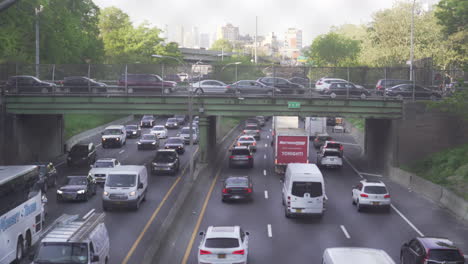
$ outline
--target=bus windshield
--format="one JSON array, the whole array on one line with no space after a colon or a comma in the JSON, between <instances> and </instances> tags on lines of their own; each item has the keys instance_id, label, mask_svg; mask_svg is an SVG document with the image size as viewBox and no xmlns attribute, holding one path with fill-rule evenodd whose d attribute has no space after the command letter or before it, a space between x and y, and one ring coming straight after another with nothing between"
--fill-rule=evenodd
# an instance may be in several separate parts
<instances>
[{"instance_id":1,"label":"bus windshield","mask_svg":"<svg viewBox=\"0 0 468 264\"><path fill-rule=\"evenodd\" d=\"M88 263L88 249L87 244L83 243L43 243L41 244L34 262L37 263L66 263L75 264Z\"/></svg>"}]
</instances>

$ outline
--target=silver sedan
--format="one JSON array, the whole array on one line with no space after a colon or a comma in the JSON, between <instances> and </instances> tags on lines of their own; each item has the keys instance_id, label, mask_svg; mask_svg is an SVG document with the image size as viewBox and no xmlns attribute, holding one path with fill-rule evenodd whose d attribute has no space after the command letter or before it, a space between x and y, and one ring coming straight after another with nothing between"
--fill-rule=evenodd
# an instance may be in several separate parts
<instances>
[{"instance_id":1,"label":"silver sedan","mask_svg":"<svg viewBox=\"0 0 468 264\"><path fill-rule=\"evenodd\" d=\"M198 82L191 84L190 89L193 92L197 94L210 93L225 93L226 91L226 84L220 81L214 80L203 80Z\"/></svg>"}]
</instances>

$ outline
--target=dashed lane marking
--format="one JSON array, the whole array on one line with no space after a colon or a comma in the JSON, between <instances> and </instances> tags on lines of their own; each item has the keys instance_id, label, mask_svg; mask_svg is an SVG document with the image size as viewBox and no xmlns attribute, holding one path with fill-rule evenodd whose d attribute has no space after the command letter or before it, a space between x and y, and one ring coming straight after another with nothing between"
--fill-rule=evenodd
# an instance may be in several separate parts
<instances>
[{"instance_id":1,"label":"dashed lane marking","mask_svg":"<svg viewBox=\"0 0 468 264\"><path fill-rule=\"evenodd\" d=\"M344 225L340 225L340 227L347 239L350 239L350 236Z\"/></svg>"},{"instance_id":2,"label":"dashed lane marking","mask_svg":"<svg viewBox=\"0 0 468 264\"><path fill-rule=\"evenodd\" d=\"M266 145L265 143L265 148L268 147L267 143Z\"/></svg>"},{"instance_id":3,"label":"dashed lane marking","mask_svg":"<svg viewBox=\"0 0 468 264\"><path fill-rule=\"evenodd\" d=\"M272 229L271 224L268 224L267 227L268 237L270 237L271 239L272 235Z\"/></svg>"},{"instance_id":4,"label":"dashed lane marking","mask_svg":"<svg viewBox=\"0 0 468 264\"><path fill-rule=\"evenodd\" d=\"M267 158L265 153L264 155L264 159L266 159Z\"/></svg>"},{"instance_id":5,"label":"dashed lane marking","mask_svg":"<svg viewBox=\"0 0 468 264\"><path fill-rule=\"evenodd\" d=\"M120 153L118 154L121 154L126 150L122 150L118 152Z\"/></svg>"},{"instance_id":6,"label":"dashed lane marking","mask_svg":"<svg viewBox=\"0 0 468 264\"><path fill-rule=\"evenodd\" d=\"M384 177L382 175L378 174L367 173L363 172L359 172L359 174L368 176L379 177Z\"/></svg>"},{"instance_id":7,"label":"dashed lane marking","mask_svg":"<svg viewBox=\"0 0 468 264\"><path fill-rule=\"evenodd\" d=\"M268 191L266 190L264 191L265 199L268 199Z\"/></svg>"},{"instance_id":8,"label":"dashed lane marking","mask_svg":"<svg viewBox=\"0 0 468 264\"><path fill-rule=\"evenodd\" d=\"M264 168L263 173L265 177L266 175L266 170Z\"/></svg>"},{"instance_id":9,"label":"dashed lane marking","mask_svg":"<svg viewBox=\"0 0 468 264\"><path fill-rule=\"evenodd\" d=\"M404 220L408 223L409 226L413 228L413 230L415 230L420 236L424 237L424 234L410 221L392 204L391 203L391 208L393 208L403 219Z\"/></svg>"}]
</instances>

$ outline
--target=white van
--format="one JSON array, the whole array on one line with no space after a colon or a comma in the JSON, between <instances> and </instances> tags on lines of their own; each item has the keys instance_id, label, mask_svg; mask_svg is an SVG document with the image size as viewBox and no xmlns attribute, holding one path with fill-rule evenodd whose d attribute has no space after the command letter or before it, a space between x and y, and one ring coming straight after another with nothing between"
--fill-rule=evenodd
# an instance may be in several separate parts
<instances>
[{"instance_id":1,"label":"white van","mask_svg":"<svg viewBox=\"0 0 468 264\"><path fill-rule=\"evenodd\" d=\"M289 218L294 215L309 215L316 214L321 216L324 211L324 199L326 199L324 181L322 174L315 164L295 163L289 163L287 167L284 180L282 192L283 196L283 203L285 211L285 216Z\"/></svg>"},{"instance_id":2,"label":"white van","mask_svg":"<svg viewBox=\"0 0 468 264\"><path fill-rule=\"evenodd\" d=\"M347 264L351 263L368 264L395 264L391 257L384 251L379 249L366 248L352 247L339 247L335 248L327 248L324 252L322 260L322 264Z\"/></svg>"},{"instance_id":3,"label":"white van","mask_svg":"<svg viewBox=\"0 0 468 264\"><path fill-rule=\"evenodd\" d=\"M147 170L145 166L129 165L121 165L109 171L105 182L103 196L103 210L105 211L112 207L129 207L136 210L139 209L140 203L146 199L146 193L148 185L148 181Z\"/></svg>"},{"instance_id":4,"label":"white van","mask_svg":"<svg viewBox=\"0 0 468 264\"><path fill-rule=\"evenodd\" d=\"M110 263L109 255L110 245L108 233L104 221L104 213L92 213L86 215L82 219L78 219L78 215L73 216L67 215L63 215L56 220L48 229L49 230L40 242L36 253L30 254L30 260L33 260L32 264L39 263L62 263L105 264Z\"/></svg>"}]
</instances>

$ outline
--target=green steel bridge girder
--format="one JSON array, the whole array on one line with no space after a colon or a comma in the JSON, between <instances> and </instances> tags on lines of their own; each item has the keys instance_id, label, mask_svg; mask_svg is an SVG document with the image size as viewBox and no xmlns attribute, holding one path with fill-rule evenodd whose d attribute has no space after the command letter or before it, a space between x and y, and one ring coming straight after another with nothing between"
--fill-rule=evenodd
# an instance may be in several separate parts
<instances>
[{"instance_id":1,"label":"green steel bridge girder","mask_svg":"<svg viewBox=\"0 0 468 264\"><path fill-rule=\"evenodd\" d=\"M305 98L292 97L286 98L272 98L250 97L240 98L234 97L207 96L193 96L193 105L194 115L207 116L249 116L264 115L269 116L273 115L310 116L334 116L368 118L397 119L402 118L403 106L403 101L369 99L365 100L353 99ZM9 95L5 97L6 112L13 114L153 114L160 115L187 114L189 98L185 96L148 97L140 96L101 96L97 95L71 96L48 96L44 95L26 96ZM288 108L288 103L299 102L298 108Z\"/></svg>"}]
</instances>

